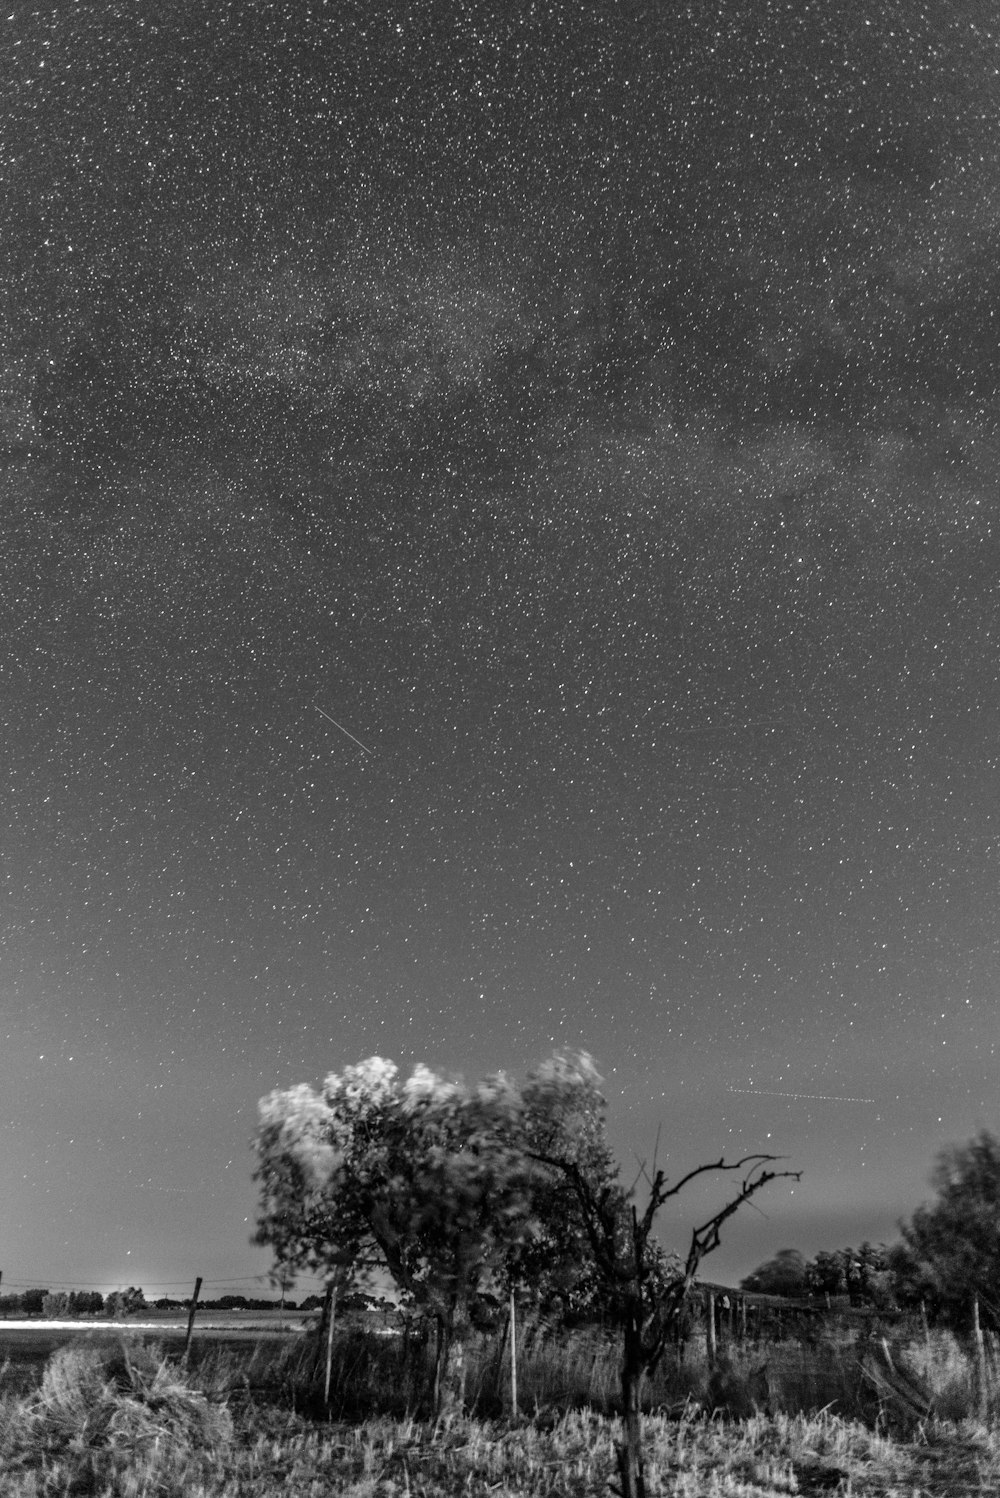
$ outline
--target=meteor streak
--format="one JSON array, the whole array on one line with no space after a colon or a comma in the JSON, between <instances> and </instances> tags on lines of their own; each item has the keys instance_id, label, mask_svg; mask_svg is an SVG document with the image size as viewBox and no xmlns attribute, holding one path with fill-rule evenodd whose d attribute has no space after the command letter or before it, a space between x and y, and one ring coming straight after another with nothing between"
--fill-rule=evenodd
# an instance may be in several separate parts
<instances>
[{"instance_id":1,"label":"meteor streak","mask_svg":"<svg viewBox=\"0 0 1000 1498\"><path fill-rule=\"evenodd\" d=\"M728 1091L752 1096L781 1097L795 1099L826 1101L837 1101L855 1103L875 1103L875 1099L867 1097L855 1097L836 1095L805 1094L798 1092L770 1091L759 1089L728 1087Z\"/></svg>"},{"instance_id":2,"label":"meteor streak","mask_svg":"<svg viewBox=\"0 0 1000 1498\"><path fill-rule=\"evenodd\" d=\"M322 708L314 704L318 712L326 719L361 748L370 757L372 757L373 752L358 739L348 730Z\"/></svg>"}]
</instances>

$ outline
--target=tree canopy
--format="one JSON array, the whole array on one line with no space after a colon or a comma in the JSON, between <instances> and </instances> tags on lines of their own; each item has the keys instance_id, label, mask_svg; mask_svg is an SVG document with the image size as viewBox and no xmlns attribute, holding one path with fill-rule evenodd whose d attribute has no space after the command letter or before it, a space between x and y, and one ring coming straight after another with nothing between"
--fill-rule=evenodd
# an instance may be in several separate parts
<instances>
[{"instance_id":1,"label":"tree canopy","mask_svg":"<svg viewBox=\"0 0 1000 1498\"><path fill-rule=\"evenodd\" d=\"M747 1291L795 1298L806 1293L807 1283L807 1263L802 1253L795 1248L786 1248L764 1263L741 1281L741 1288Z\"/></svg>"},{"instance_id":2,"label":"tree canopy","mask_svg":"<svg viewBox=\"0 0 1000 1498\"><path fill-rule=\"evenodd\" d=\"M965 1144L949 1146L939 1153L931 1178L937 1199L918 1208L909 1223L900 1223L904 1251L893 1254L893 1268L898 1280L909 1288L911 1295L930 1295L944 1312L958 1321L967 1317L972 1296L979 1296L984 1319L1000 1328L1000 1141L985 1128Z\"/></svg>"},{"instance_id":3,"label":"tree canopy","mask_svg":"<svg viewBox=\"0 0 1000 1498\"><path fill-rule=\"evenodd\" d=\"M615 1171L603 1137L603 1104L596 1070L588 1057L559 1055L537 1067L519 1089L502 1072L471 1086L419 1066L404 1083L393 1063L377 1056L328 1076L319 1092L303 1084L262 1099L256 1145L262 1198L255 1241L273 1246L278 1266L324 1273L344 1286L363 1284L376 1266L388 1272L402 1295L437 1323L442 1357L460 1361L462 1343L478 1298L526 1277L565 1289L580 1270L580 1225L572 1215L566 1181L541 1167L537 1151L552 1147L603 1181Z\"/></svg>"}]
</instances>

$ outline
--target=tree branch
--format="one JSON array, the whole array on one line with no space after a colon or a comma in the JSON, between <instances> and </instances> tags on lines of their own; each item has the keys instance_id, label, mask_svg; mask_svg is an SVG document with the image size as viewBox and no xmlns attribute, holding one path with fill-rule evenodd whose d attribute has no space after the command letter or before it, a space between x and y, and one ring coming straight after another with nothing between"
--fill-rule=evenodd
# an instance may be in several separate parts
<instances>
[{"instance_id":1,"label":"tree branch","mask_svg":"<svg viewBox=\"0 0 1000 1498\"><path fill-rule=\"evenodd\" d=\"M783 1157L760 1153L748 1155L735 1162L728 1163L722 1158L717 1162L700 1165L687 1173L674 1185L667 1190L661 1189L659 1205L676 1195L695 1178L705 1173L721 1171L730 1172L741 1169L751 1163L755 1169L759 1165L779 1160ZM665 1181L665 1174L661 1171L656 1174L661 1183Z\"/></svg>"}]
</instances>

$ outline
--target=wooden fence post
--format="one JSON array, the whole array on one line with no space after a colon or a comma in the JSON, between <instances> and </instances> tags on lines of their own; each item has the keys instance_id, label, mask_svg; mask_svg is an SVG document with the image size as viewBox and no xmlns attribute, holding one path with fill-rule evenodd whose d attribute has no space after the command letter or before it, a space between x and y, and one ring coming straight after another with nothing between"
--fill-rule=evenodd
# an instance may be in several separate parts
<instances>
[{"instance_id":1,"label":"wooden fence post","mask_svg":"<svg viewBox=\"0 0 1000 1498\"><path fill-rule=\"evenodd\" d=\"M714 1368L716 1364L717 1347L716 1340L715 1311L715 1296L713 1291L709 1290L707 1296L706 1345L708 1364L710 1368Z\"/></svg>"},{"instance_id":2,"label":"wooden fence post","mask_svg":"<svg viewBox=\"0 0 1000 1498\"><path fill-rule=\"evenodd\" d=\"M973 1295L973 1333L976 1346L977 1394L978 1415L980 1420L985 1422L987 1415L988 1397L987 1370L984 1340L980 1320L979 1293Z\"/></svg>"},{"instance_id":3,"label":"wooden fence post","mask_svg":"<svg viewBox=\"0 0 1000 1498\"><path fill-rule=\"evenodd\" d=\"M324 1407L328 1409L332 1370L332 1350L337 1294L337 1284L335 1280L328 1287L329 1309L327 1330L325 1362L324 1397Z\"/></svg>"},{"instance_id":4,"label":"wooden fence post","mask_svg":"<svg viewBox=\"0 0 1000 1498\"><path fill-rule=\"evenodd\" d=\"M332 1281L326 1283L321 1310L321 1316L318 1330L316 1355L313 1366L313 1377L318 1375L327 1339L332 1293Z\"/></svg>"},{"instance_id":5,"label":"wooden fence post","mask_svg":"<svg viewBox=\"0 0 1000 1498\"><path fill-rule=\"evenodd\" d=\"M198 1276L196 1280L189 1311L185 1343L181 1361L186 1361L192 1340L196 1308L202 1285L202 1277Z\"/></svg>"},{"instance_id":6,"label":"wooden fence post","mask_svg":"<svg viewBox=\"0 0 1000 1498\"><path fill-rule=\"evenodd\" d=\"M518 1414L517 1343L516 1336L516 1319L514 1289L512 1285L510 1292L509 1317L511 1371L510 1383L512 1416L516 1419Z\"/></svg>"}]
</instances>

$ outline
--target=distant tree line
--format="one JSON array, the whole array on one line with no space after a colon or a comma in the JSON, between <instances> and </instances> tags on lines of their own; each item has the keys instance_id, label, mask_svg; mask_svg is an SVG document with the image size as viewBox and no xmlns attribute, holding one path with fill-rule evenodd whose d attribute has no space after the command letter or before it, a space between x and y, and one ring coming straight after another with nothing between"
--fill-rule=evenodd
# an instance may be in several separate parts
<instances>
[{"instance_id":1,"label":"distant tree line","mask_svg":"<svg viewBox=\"0 0 1000 1498\"><path fill-rule=\"evenodd\" d=\"M896 1305L885 1244L874 1245L866 1241L857 1248L848 1247L832 1251L821 1250L810 1261L796 1248L782 1249L740 1282L740 1288L748 1292L798 1299L804 1298L847 1297L851 1305L889 1309Z\"/></svg>"},{"instance_id":2,"label":"distant tree line","mask_svg":"<svg viewBox=\"0 0 1000 1498\"><path fill-rule=\"evenodd\" d=\"M31 1316L56 1319L103 1315L107 1317L120 1318L152 1310L166 1311L190 1309L190 1299L159 1298L148 1302L141 1288L130 1287L103 1295L98 1291L53 1291L43 1288L31 1288L19 1293L0 1296L0 1317ZM217 1311L237 1310L273 1311L282 1306L286 1311L320 1309L322 1297L311 1295L298 1306L297 1301L286 1299L282 1302L271 1299L251 1298L240 1295L225 1295L215 1299L202 1299L198 1302L200 1310Z\"/></svg>"},{"instance_id":3,"label":"distant tree line","mask_svg":"<svg viewBox=\"0 0 1000 1498\"><path fill-rule=\"evenodd\" d=\"M143 1291L135 1286L103 1295L98 1291L53 1291L43 1288L29 1288L20 1293L0 1296L0 1315L40 1316L50 1319L96 1315L118 1317L149 1309Z\"/></svg>"},{"instance_id":4,"label":"distant tree line","mask_svg":"<svg viewBox=\"0 0 1000 1498\"><path fill-rule=\"evenodd\" d=\"M252 1311L301 1310L318 1309L322 1304L322 1297L312 1296L300 1303L287 1298L280 1301L272 1299L247 1297L240 1294L227 1294L213 1299L201 1297L198 1302L199 1310L218 1311L230 1311L245 1310ZM188 1309L191 1303L190 1298L180 1300L162 1297L152 1303L154 1308L162 1310Z\"/></svg>"},{"instance_id":5,"label":"distant tree line","mask_svg":"<svg viewBox=\"0 0 1000 1498\"><path fill-rule=\"evenodd\" d=\"M811 1261L795 1248L784 1249L740 1282L745 1291L791 1297L848 1297L851 1306L868 1306L880 1311L922 1309L929 1319L958 1327L967 1326L973 1297L978 1299L983 1323L1000 1331L1000 1140L985 1129L964 1145L949 1146L939 1154L930 1178L937 1196L899 1224L901 1237L889 1246L864 1242L860 1247L818 1252Z\"/></svg>"}]
</instances>

